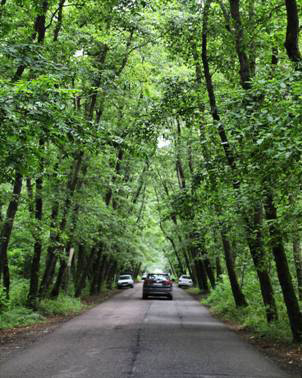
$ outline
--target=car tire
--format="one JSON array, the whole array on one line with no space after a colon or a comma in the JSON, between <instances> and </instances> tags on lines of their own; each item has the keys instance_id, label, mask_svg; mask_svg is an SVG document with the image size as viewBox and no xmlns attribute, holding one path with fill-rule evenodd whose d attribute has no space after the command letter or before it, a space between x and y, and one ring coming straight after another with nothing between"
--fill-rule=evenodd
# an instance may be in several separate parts
<instances>
[{"instance_id":1,"label":"car tire","mask_svg":"<svg viewBox=\"0 0 302 378\"><path fill-rule=\"evenodd\" d=\"M144 300L149 298L148 297L146 294L143 294L142 296L142 300L143 298Z\"/></svg>"},{"instance_id":2,"label":"car tire","mask_svg":"<svg viewBox=\"0 0 302 378\"><path fill-rule=\"evenodd\" d=\"M134 285L129 286L132 288L134 288Z\"/></svg>"},{"instance_id":3,"label":"car tire","mask_svg":"<svg viewBox=\"0 0 302 378\"><path fill-rule=\"evenodd\" d=\"M173 300L173 295L169 295L168 298L169 300Z\"/></svg>"}]
</instances>

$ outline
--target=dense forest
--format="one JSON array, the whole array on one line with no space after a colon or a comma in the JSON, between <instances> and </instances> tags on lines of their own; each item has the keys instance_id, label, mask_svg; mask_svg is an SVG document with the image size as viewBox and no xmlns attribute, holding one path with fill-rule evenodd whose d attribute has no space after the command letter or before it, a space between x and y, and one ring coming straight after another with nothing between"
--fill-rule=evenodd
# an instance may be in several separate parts
<instances>
[{"instance_id":1,"label":"dense forest","mask_svg":"<svg viewBox=\"0 0 302 378\"><path fill-rule=\"evenodd\" d=\"M231 307L267 326L287 329L294 341L302 342L302 268L301 231L302 201L300 180L302 176L302 58L299 43L301 5L294 0L101 0L0 0L0 61L0 279L0 313L20 305L35 311L43 300L63 295L80 298L84 294L95 295L112 286L118 273L127 271L139 276L148 266L159 261L176 277L184 273L190 273L196 287L206 294L210 305L220 304L222 313Z\"/></svg>"}]
</instances>

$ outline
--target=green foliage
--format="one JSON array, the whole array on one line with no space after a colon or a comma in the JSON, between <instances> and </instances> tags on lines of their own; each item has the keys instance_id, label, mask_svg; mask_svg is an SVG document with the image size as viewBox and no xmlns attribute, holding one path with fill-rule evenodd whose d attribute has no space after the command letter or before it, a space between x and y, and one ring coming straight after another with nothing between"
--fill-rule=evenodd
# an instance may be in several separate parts
<instances>
[{"instance_id":1,"label":"green foliage","mask_svg":"<svg viewBox=\"0 0 302 378\"><path fill-rule=\"evenodd\" d=\"M27 308L18 306L11 309L0 314L0 329L12 328L31 325L36 323L41 322L45 319L42 315Z\"/></svg>"},{"instance_id":2,"label":"green foliage","mask_svg":"<svg viewBox=\"0 0 302 378\"><path fill-rule=\"evenodd\" d=\"M249 300L249 306L239 309L235 305L229 281L227 277L223 275L223 279L217 286L202 303L210 307L210 310L217 316L227 320L234 324L238 324L245 329L251 331L260 336L270 339L289 341L291 340L291 334L285 306L281 294L276 295L276 299L279 313L279 319L269 324L267 323L259 290L259 285L254 274L249 274L245 281L244 292Z\"/></svg>"},{"instance_id":3,"label":"green foliage","mask_svg":"<svg viewBox=\"0 0 302 378\"><path fill-rule=\"evenodd\" d=\"M9 307L12 311L15 307L21 307L26 305L28 291L29 285L28 280L19 278L19 279L14 280L10 291Z\"/></svg>"},{"instance_id":4,"label":"green foliage","mask_svg":"<svg viewBox=\"0 0 302 378\"><path fill-rule=\"evenodd\" d=\"M75 314L81 312L86 306L78 299L69 296L61 295L56 299L54 300L48 299L42 300L39 304L39 312L45 316L62 315L66 315Z\"/></svg>"},{"instance_id":5,"label":"green foliage","mask_svg":"<svg viewBox=\"0 0 302 378\"><path fill-rule=\"evenodd\" d=\"M0 314L7 309L9 304L9 300L7 298L4 288L0 286Z\"/></svg>"}]
</instances>

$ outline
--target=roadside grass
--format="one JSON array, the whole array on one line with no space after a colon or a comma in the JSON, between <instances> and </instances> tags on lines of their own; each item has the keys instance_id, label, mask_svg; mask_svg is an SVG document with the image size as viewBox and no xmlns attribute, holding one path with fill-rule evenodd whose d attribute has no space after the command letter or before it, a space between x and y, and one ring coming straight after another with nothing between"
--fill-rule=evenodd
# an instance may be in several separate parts
<instances>
[{"instance_id":1,"label":"roadside grass","mask_svg":"<svg viewBox=\"0 0 302 378\"><path fill-rule=\"evenodd\" d=\"M82 303L80 299L67 296L61 294L57 299L53 300L54 299L45 299L40 302L38 308L39 313L45 316L67 315L71 315L79 313L84 310L88 307L86 304Z\"/></svg>"},{"instance_id":2,"label":"roadside grass","mask_svg":"<svg viewBox=\"0 0 302 378\"><path fill-rule=\"evenodd\" d=\"M10 298L8 301L2 291L0 291L0 330L6 330L11 328L24 327L47 322L50 318L75 316L100 303L118 291L116 288L110 289L103 286L100 295L90 296L84 292L82 298L75 298L71 295L65 294L61 294L57 299L45 299L40 302L36 311L33 310L26 307L26 301L28 290L28 286L26 280L21 280L15 283L10 292Z\"/></svg>"},{"instance_id":3,"label":"roadside grass","mask_svg":"<svg viewBox=\"0 0 302 378\"><path fill-rule=\"evenodd\" d=\"M1 290L0 293L0 330L5 329L28 326L45 322L49 317L60 316L67 316L79 314L90 306L80 299L67 295L61 295L56 299L45 299L40 302L36 311L33 310L26 307L26 303L28 290L28 281L21 279L13 283L10 292L10 296L9 301Z\"/></svg>"},{"instance_id":4,"label":"roadside grass","mask_svg":"<svg viewBox=\"0 0 302 378\"><path fill-rule=\"evenodd\" d=\"M207 305L212 313L221 319L230 323L240 329L252 332L257 337L278 342L291 343L292 337L285 307L280 291L275 290L275 296L278 312L278 320L268 324L266 320L265 311L257 282L253 279L246 280L244 291L249 299L249 305L244 308L236 308L234 302L229 280L225 277L210 294L205 298L201 300L201 303Z\"/></svg>"},{"instance_id":5,"label":"roadside grass","mask_svg":"<svg viewBox=\"0 0 302 378\"><path fill-rule=\"evenodd\" d=\"M42 322L45 320L45 317L38 313L24 307L18 306L4 312L0 313L0 330L2 329L17 328L15 327L27 326Z\"/></svg>"},{"instance_id":6,"label":"roadside grass","mask_svg":"<svg viewBox=\"0 0 302 378\"><path fill-rule=\"evenodd\" d=\"M62 316L75 315L80 313L88 307L87 305L81 302L81 300L66 296L60 296L55 300L44 300L39 303L37 311L32 310L21 305L15 306L10 306L6 311L0 312L0 329L4 329L13 328L32 325L34 324L41 323L47 320L47 318L54 316Z\"/></svg>"}]
</instances>

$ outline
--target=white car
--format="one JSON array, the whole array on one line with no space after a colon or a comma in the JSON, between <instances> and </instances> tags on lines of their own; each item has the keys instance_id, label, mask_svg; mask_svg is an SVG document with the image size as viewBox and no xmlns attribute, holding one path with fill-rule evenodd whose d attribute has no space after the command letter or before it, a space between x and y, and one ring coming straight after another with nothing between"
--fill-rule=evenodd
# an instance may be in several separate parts
<instances>
[{"instance_id":1,"label":"white car","mask_svg":"<svg viewBox=\"0 0 302 378\"><path fill-rule=\"evenodd\" d=\"M118 288L129 287L133 288L134 286L134 281L131 275L120 275L118 279L117 284Z\"/></svg>"},{"instance_id":2,"label":"white car","mask_svg":"<svg viewBox=\"0 0 302 378\"><path fill-rule=\"evenodd\" d=\"M186 275L181 275L179 278L178 283L178 287L191 287L193 286L193 282L190 276Z\"/></svg>"}]
</instances>

